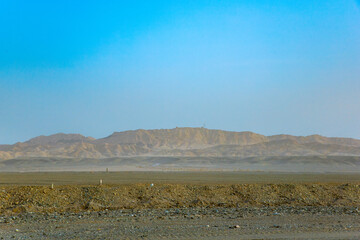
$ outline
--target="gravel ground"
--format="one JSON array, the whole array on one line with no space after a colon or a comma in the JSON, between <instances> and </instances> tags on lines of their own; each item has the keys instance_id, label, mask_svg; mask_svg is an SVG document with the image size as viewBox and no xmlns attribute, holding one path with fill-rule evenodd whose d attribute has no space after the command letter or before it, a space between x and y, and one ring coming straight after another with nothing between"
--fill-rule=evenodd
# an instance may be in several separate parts
<instances>
[{"instance_id":1,"label":"gravel ground","mask_svg":"<svg viewBox=\"0 0 360 240\"><path fill-rule=\"evenodd\" d=\"M290 206L294 207L309 206L360 207L360 183L342 184L318 183L316 184L212 184L153 184L142 184L87 186L75 185L56 186L52 190L51 186L6 186L0 187L0 215L14 215L27 212L50 213L93 211L131 209L160 209L179 208L224 207L228 208L241 207L267 207Z\"/></svg>"},{"instance_id":2,"label":"gravel ground","mask_svg":"<svg viewBox=\"0 0 360 240\"><path fill-rule=\"evenodd\" d=\"M360 210L356 207L317 207L313 206L303 207L280 206L274 207L221 208L187 208L127 210L106 210L97 212L91 211L76 213L24 213L14 216L0 216L0 239L290 239L360 239Z\"/></svg>"},{"instance_id":3,"label":"gravel ground","mask_svg":"<svg viewBox=\"0 0 360 240\"><path fill-rule=\"evenodd\" d=\"M360 239L360 185L357 181L349 183L278 183L266 184L262 183L244 184L177 184L149 183L101 185L71 185L41 186L0 186L0 239L197 239L356 239Z\"/></svg>"}]
</instances>

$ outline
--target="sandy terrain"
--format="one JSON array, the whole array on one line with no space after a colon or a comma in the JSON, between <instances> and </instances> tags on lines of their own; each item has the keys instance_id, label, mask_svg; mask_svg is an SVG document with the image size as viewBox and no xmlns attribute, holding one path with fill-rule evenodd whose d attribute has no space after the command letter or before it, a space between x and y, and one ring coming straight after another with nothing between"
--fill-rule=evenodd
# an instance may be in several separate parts
<instances>
[{"instance_id":1,"label":"sandy terrain","mask_svg":"<svg viewBox=\"0 0 360 240\"><path fill-rule=\"evenodd\" d=\"M98 184L101 178L104 184L122 184L145 183L179 183L183 184L187 183L212 184L228 184L251 183L343 183L360 182L360 174L348 173L325 173L321 174L317 173L288 173L248 172L235 172L225 171L199 172L190 171L186 172L176 171L169 171L167 172L161 171L109 172L102 172L35 172L13 173L0 173L0 185L45 185L49 186L52 182L56 185L80 184L84 185L89 184Z\"/></svg>"},{"instance_id":2,"label":"sandy terrain","mask_svg":"<svg viewBox=\"0 0 360 240\"><path fill-rule=\"evenodd\" d=\"M331 172L344 173L358 173L360 170L360 157L356 156L284 156L250 157L246 158L238 157L206 157L202 156L194 157L144 156L133 157L95 158L76 158L44 157L20 158L5 160L0 160L0 172L38 172L73 171L79 172L102 171L108 168L112 171L211 171L221 171L254 172L258 171L267 172L289 172L296 173L300 172L317 173L327 173Z\"/></svg>"},{"instance_id":3,"label":"sandy terrain","mask_svg":"<svg viewBox=\"0 0 360 240\"><path fill-rule=\"evenodd\" d=\"M360 175L332 174L241 173L231 172L167 172L75 173L0 173L0 239L290 239L360 239ZM104 184L98 185L99 179L103 179ZM52 189L50 182L56 183Z\"/></svg>"},{"instance_id":4,"label":"sandy terrain","mask_svg":"<svg viewBox=\"0 0 360 240\"><path fill-rule=\"evenodd\" d=\"M7 223L0 223L0 239L360 239L360 217L357 208L325 207L281 207L273 208L263 207L261 208L198 208L147 210L127 210L92 212L73 214L66 213L41 215L37 214L25 214L12 217L0 218L0 221Z\"/></svg>"}]
</instances>

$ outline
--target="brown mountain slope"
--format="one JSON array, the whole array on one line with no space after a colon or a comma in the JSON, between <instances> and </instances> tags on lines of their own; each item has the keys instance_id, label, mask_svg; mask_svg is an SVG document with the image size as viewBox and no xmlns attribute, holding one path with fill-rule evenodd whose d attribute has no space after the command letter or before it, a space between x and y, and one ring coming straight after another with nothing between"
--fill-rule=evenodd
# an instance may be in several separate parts
<instances>
[{"instance_id":1,"label":"brown mountain slope","mask_svg":"<svg viewBox=\"0 0 360 240\"><path fill-rule=\"evenodd\" d=\"M300 136L282 135L266 136L250 132L234 132L218 130L212 130L204 128L177 128L173 129L143 130L116 132L106 138L96 139L85 137L79 134L57 134L49 136L40 136L25 142L12 145L1 145L0 152L0 160L28 157L53 157L76 158L106 158L126 156L227 156L241 157L264 156L312 156L321 155L360 156L360 140L347 138L329 138L317 135L313 135L305 137Z\"/></svg>"},{"instance_id":2,"label":"brown mountain slope","mask_svg":"<svg viewBox=\"0 0 360 240\"><path fill-rule=\"evenodd\" d=\"M131 144L146 145L151 147L188 148L199 148L214 145L230 144L245 145L253 144L268 141L266 136L250 132L233 132L217 130L211 130L204 128L176 128L174 129L146 130L141 130L121 132L116 132L105 138L98 140L95 142L117 144Z\"/></svg>"},{"instance_id":3,"label":"brown mountain slope","mask_svg":"<svg viewBox=\"0 0 360 240\"><path fill-rule=\"evenodd\" d=\"M78 142L90 142L96 139L90 137L86 137L79 134L69 134L59 133L54 135L46 136L39 136L31 139L25 142L25 144L32 145L49 145L61 143L64 144L70 144Z\"/></svg>"},{"instance_id":4,"label":"brown mountain slope","mask_svg":"<svg viewBox=\"0 0 360 240\"><path fill-rule=\"evenodd\" d=\"M282 135L272 135L274 136L269 136L268 139L269 141L284 140L295 140L300 143L314 143L314 142L326 144L335 144L342 145L355 146L360 147L360 140L356 139L348 138L326 137L325 137L318 135L312 135L304 137L302 136Z\"/></svg>"},{"instance_id":5,"label":"brown mountain slope","mask_svg":"<svg viewBox=\"0 0 360 240\"><path fill-rule=\"evenodd\" d=\"M325 144L316 142L300 143L295 140L284 139L286 140L272 141L249 145L219 145L203 149L187 149L189 150L173 149L161 150L157 152L157 155L164 156L187 156L220 157L238 157L242 158L268 156L303 156L360 156L360 147L332 144Z\"/></svg>"}]
</instances>

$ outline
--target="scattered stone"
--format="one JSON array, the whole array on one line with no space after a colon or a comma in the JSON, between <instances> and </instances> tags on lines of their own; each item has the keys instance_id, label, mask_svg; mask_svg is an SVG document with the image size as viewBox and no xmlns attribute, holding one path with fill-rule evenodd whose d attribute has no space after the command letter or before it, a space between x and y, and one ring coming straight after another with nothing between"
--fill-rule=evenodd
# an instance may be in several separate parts
<instances>
[{"instance_id":1,"label":"scattered stone","mask_svg":"<svg viewBox=\"0 0 360 240\"><path fill-rule=\"evenodd\" d=\"M272 228L281 228L281 226L277 225L273 225Z\"/></svg>"},{"instance_id":2,"label":"scattered stone","mask_svg":"<svg viewBox=\"0 0 360 240\"><path fill-rule=\"evenodd\" d=\"M240 225L235 225L228 228L234 229L239 228L240 228Z\"/></svg>"}]
</instances>

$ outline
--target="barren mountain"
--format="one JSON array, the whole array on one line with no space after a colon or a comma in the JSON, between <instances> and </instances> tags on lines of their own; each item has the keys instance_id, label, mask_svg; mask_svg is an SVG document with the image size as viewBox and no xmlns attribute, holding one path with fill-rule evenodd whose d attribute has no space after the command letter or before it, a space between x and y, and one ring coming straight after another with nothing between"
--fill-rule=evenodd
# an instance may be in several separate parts
<instances>
[{"instance_id":1,"label":"barren mountain","mask_svg":"<svg viewBox=\"0 0 360 240\"><path fill-rule=\"evenodd\" d=\"M96 139L89 137L85 137L79 134L67 134L59 133L49 136L39 136L31 139L25 142L25 144L32 145L45 145L64 144L70 144L80 142L90 142Z\"/></svg>"},{"instance_id":2,"label":"barren mountain","mask_svg":"<svg viewBox=\"0 0 360 240\"><path fill-rule=\"evenodd\" d=\"M22 143L18 143L11 145L0 145L0 159L5 160L9 159L42 157L73 158L81 159L88 158L98 159L131 156L171 156L194 157L235 157L244 158L253 157L282 156L360 156L360 140L347 138L329 138L317 135L305 136L278 135L270 136L266 136L250 132L234 132L218 130L212 130L204 128L176 128L175 129L141 130L116 132L107 137L99 139L95 139L90 137L85 137L79 134L57 134L49 136L39 136Z\"/></svg>"},{"instance_id":3,"label":"barren mountain","mask_svg":"<svg viewBox=\"0 0 360 240\"><path fill-rule=\"evenodd\" d=\"M146 130L141 130L121 132L116 132L105 138L96 141L100 143L119 144L130 144L145 145L154 148L200 148L217 145L231 144L242 145L248 145L267 141L267 137L262 135L250 132L232 132L217 130L211 130L204 128L176 128L174 129Z\"/></svg>"}]
</instances>

